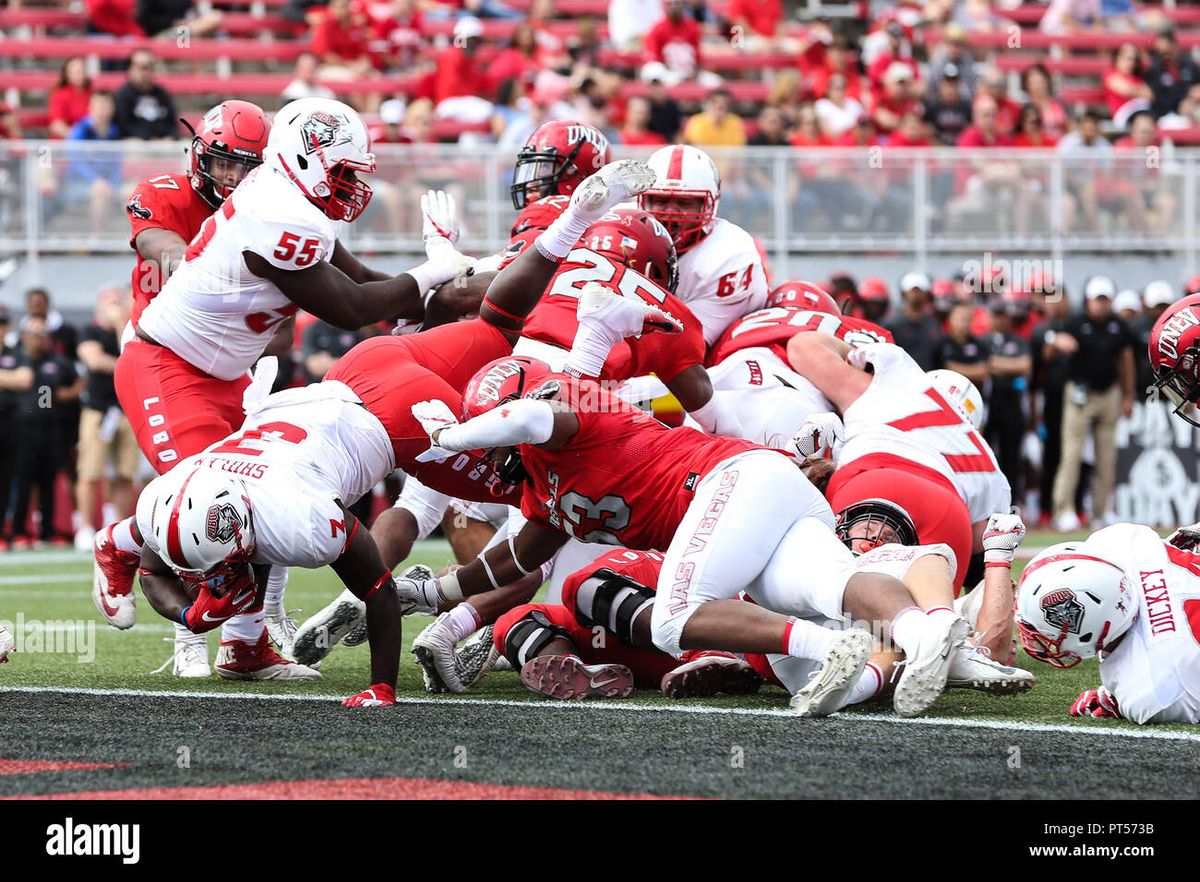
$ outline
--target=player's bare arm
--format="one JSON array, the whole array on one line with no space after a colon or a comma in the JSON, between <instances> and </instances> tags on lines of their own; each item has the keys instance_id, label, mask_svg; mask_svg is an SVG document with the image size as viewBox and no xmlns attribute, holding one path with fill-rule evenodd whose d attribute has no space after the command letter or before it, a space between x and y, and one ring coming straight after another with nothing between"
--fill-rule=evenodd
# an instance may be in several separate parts
<instances>
[{"instance_id":1,"label":"player's bare arm","mask_svg":"<svg viewBox=\"0 0 1200 882\"><path fill-rule=\"evenodd\" d=\"M805 377L842 412L865 392L871 381L869 374L850 365L845 361L851 350L849 345L829 335L814 332L798 334L789 339L787 350L788 360L793 369Z\"/></svg>"},{"instance_id":2,"label":"player's bare arm","mask_svg":"<svg viewBox=\"0 0 1200 882\"><path fill-rule=\"evenodd\" d=\"M489 287L498 274L494 270L452 280L438 287L428 299L424 318L423 327L427 329L454 322L478 314Z\"/></svg>"},{"instance_id":3,"label":"player's bare arm","mask_svg":"<svg viewBox=\"0 0 1200 882\"><path fill-rule=\"evenodd\" d=\"M163 228L151 228L140 231L134 241L135 249L142 259L157 266L159 270L159 278L165 281L183 261L188 243L176 232Z\"/></svg>"},{"instance_id":4,"label":"player's bare arm","mask_svg":"<svg viewBox=\"0 0 1200 882\"><path fill-rule=\"evenodd\" d=\"M335 245L329 262L344 273L353 281L359 284L370 281L386 281L392 278L388 273L368 268L339 241Z\"/></svg>"}]
</instances>

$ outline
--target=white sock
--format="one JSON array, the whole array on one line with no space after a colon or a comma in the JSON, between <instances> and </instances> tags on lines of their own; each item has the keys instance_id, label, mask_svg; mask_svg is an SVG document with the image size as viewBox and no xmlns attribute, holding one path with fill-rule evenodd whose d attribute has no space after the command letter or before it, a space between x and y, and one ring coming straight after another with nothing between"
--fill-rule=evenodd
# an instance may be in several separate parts
<instances>
[{"instance_id":1,"label":"white sock","mask_svg":"<svg viewBox=\"0 0 1200 882\"><path fill-rule=\"evenodd\" d=\"M288 567L273 565L270 571L265 592L264 604L266 608L282 608L285 591L288 583Z\"/></svg>"},{"instance_id":2,"label":"white sock","mask_svg":"<svg viewBox=\"0 0 1200 882\"><path fill-rule=\"evenodd\" d=\"M455 607L448 613L447 624L456 642L464 639L479 629L482 623L477 611L472 607L470 603L464 602Z\"/></svg>"},{"instance_id":3,"label":"white sock","mask_svg":"<svg viewBox=\"0 0 1200 882\"><path fill-rule=\"evenodd\" d=\"M847 705L851 705L861 703L870 699L877 695L885 682L882 674L878 667L869 661L862 674L852 690L847 700Z\"/></svg>"},{"instance_id":4,"label":"white sock","mask_svg":"<svg viewBox=\"0 0 1200 882\"><path fill-rule=\"evenodd\" d=\"M891 636L893 644L903 652L907 652L909 647L915 647L922 631L928 625L929 620L924 611L918 607L914 606L904 609L894 617L891 627Z\"/></svg>"},{"instance_id":5,"label":"white sock","mask_svg":"<svg viewBox=\"0 0 1200 882\"><path fill-rule=\"evenodd\" d=\"M814 660L823 660L826 656L837 632L822 627L811 622L793 618L788 619L788 628L784 636L785 651L789 656Z\"/></svg>"},{"instance_id":6,"label":"white sock","mask_svg":"<svg viewBox=\"0 0 1200 882\"><path fill-rule=\"evenodd\" d=\"M178 622L174 624L176 639L192 638L198 636Z\"/></svg>"},{"instance_id":7,"label":"white sock","mask_svg":"<svg viewBox=\"0 0 1200 882\"><path fill-rule=\"evenodd\" d=\"M937 621L940 616L948 616L952 618L956 618L960 615L952 608L943 606L934 608L927 611L927 615L931 621Z\"/></svg>"},{"instance_id":8,"label":"white sock","mask_svg":"<svg viewBox=\"0 0 1200 882\"><path fill-rule=\"evenodd\" d=\"M222 627L222 641L237 640L253 645L257 643L264 632L264 614L261 610L255 613L243 613L230 618Z\"/></svg>"},{"instance_id":9,"label":"white sock","mask_svg":"<svg viewBox=\"0 0 1200 882\"><path fill-rule=\"evenodd\" d=\"M133 531L134 517L129 517L114 524L112 531L112 541L118 550L140 554L143 545L135 540Z\"/></svg>"},{"instance_id":10,"label":"white sock","mask_svg":"<svg viewBox=\"0 0 1200 882\"><path fill-rule=\"evenodd\" d=\"M589 323L579 325L569 354L564 366L565 372L588 378L596 378L601 375L603 366L613 347L621 338L601 324Z\"/></svg>"}]
</instances>

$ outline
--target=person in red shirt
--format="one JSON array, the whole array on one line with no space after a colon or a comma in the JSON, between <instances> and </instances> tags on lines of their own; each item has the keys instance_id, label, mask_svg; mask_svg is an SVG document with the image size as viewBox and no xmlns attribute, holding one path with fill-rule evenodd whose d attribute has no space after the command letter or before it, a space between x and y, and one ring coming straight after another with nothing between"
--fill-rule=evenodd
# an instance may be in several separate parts
<instances>
[{"instance_id":1,"label":"person in red shirt","mask_svg":"<svg viewBox=\"0 0 1200 882\"><path fill-rule=\"evenodd\" d=\"M888 43L887 48L873 59L867 71L872 93L877 97L884 90L886 75L894 64L902 64L910 70L914 94L923 94L924 87L920 80L920 70L918 64L904 48L904 29L898 22L890 21L885 27Z\"/></svg>"},{"instance_id":2,"label":"person in red shirt","mask_svg":"<svg viewBox=\"0 0 1200 882\"><path fill-rule=\"evenodd\" d=\"M631 97L627 104L625 125L620 132L620 142L630 146L638 146L659 147L669 143L662 135L647 128L651 118L651 108L647 99L640 97Z\"/></svg>"},{"instance_id":3,"label":"person in red shirt","mask_svg":"<svg viewBox=\"0 0 1200 882\"><path fill-rule=\"evenodd\" d=\"M1054 147L1059 140L1045 131L1041 112L1034 104L1026 104L1021 110L1018 120L1018 126L1012 141L1013 147L1024 148L1047 148Z\"/></svg>"},{"instance_id":4,"label":"person in red shirt","mask_svg":"<svg viewBox=\"0 0 1200 882\"><path fill-rule=\"evenodd\" d=\"M898 61L892 63L884 75L882 91L875 97L870 117L878 130L885 135L897 129L904 114L912 112L920 113L920 103L916 98L917 93L912 72L908 64Z\"/></svg>"},{"instance_id":5,"label":"person in red shirt","mask_svg":"<svg viewBox=\"0 0 1200 882\"><path fill-rule=\"evenodd\" d=\"M1140 76L1141 59L1139 49L1131 43L1125 43L1113 54L1112 65L1105 73L1102 82L1106 102L1110 114L1117 125L1121 125L1129 115L1137 110L1148 108L1153 98L1153 93L1150 87Z\"/></svg>"},{"instance_id":6,"label":"person in red shirt","mask_svg":"<svg viewBox=\"0 0 1200 882\"><path fill-rule=\"evenodd\" d=\"M90 33L101 33L124 37L128 36L141 37L145 35L135 17L136 0L86 0L85 6L88 14L88 27Z\"/></svg>"},{"instance_id":7,"label":"person in red shirt","mask_svg":"<svg viewBox=\"0 0 1200 882\"><path fill-rule=\"evenodd\" d=\"M956 174L956 186L960 195L950 202L951 213L982 216L994 214L996 205L1011 201L1015 214L1015 224L1022 232L1031 219L1030 209L1033 203L1025 196L1035 189L1026 185L1020 164L1009 160L1000 160L988 155L990 148L1013 147L1012 138L998 129L998 104L991 96L981 92L973 104L972 124L961 133L957 142L957 147L983 151L968 162L959 164Z\"/></svg>"},{"instance_id":8,"label":"person in red shirt","mask_svg":"<svg viewBox=\"0 0 1200 882\"><path fill-rule=\"evenodd\" d=\"M684 14L684 4L679 0L668 0L666 16L657 23L646 36L643 44L648 61L655 61L663 65L679 79L693 79L702 69L702 58L700 46L701 31L698 22Z\"/></svg>"},{"instance_id":9,"label":"person in red shirt","mask_svg":"<svg viewBox=\"0 0 1200 882\"><path fill-rule=\"evenodd\" d=\"M487 94L494 94L502 81L511 79L524 81L532 78L540 69L540 54L534 27L528 22L521 22L515 28L508 45L488 66L487 75L490 86Z\"/></svg>"},{"instance_id":10,"label":"person in red shirt","mask_svg":"<svg viewBox=\"0 0 1200 882\"><path fill-rule=\"evenodd\" d=\"M1045 66L1039 63L1028 68L1022 73L1021 87L1029 103L1040 109L1044 131L1056 140L1064 135L1069 127L1069 117L1061 101L1052 94L1050 74Z\"/></svg>"},{"instance_id":11,"label":"person in red shirt","mask_svg":"<svg viewBox=\"0 0 1200 882\"><path fill-rule=\"evenodd\" d=\"M1163 149L1163 140L1159 135L1154 117L1149 110L1138 110L1129 118L1129 134L1117 140L1113 146L1121 158L1120 175L1126 178L1125 183L1134 193L1124 201L1131 226L1139 231L1151 227L1146 211L1153 212L1153 231L1167 236L1173 228L1178 202L1175 193L1163 184L1159 164L1145 162L1140 159L1130 162L1129 155L1145 157Z\"/></svg>"},{"instance_id":12,"label":"person in red shirt","mask_svg":"<svg viewBox=\"0 0 1200 882\"><path fill-rule=\"evenodd\" d=\"M1011 137L1016 130L1021 106L1018 102L1009 97L1007 79L1004 73L995 68L988 68L981 77L977 97L988 96L995 101L997 108L996 128L1002 135Z\"/></svg>"},{"instance_id":13,"label":"person in red shirt","mask_svg":"<svg viewBox=\"0 0 1200 882\"><path fill-rule=\"evenodd\" d=\"M809 74L809 84L814 97L821 98L828 96L830 78L839 73L844 79L845 87L845 96L862 103L864 94L863 83L857 58L851 50L844 36L837 35L826 48L824 63L813 68Z\"/></svg>"},{"instance_id":14,"label":"person in red shirt","mask_svg":"<svg viewBox=\"0 0 1200 882\"><path fill-rule=\"evenodd\" d=\"M929 136L923 119L920 113L912 108L905 111L896 129L887 136L886 146L903 147L928 147L933 145ZM903 172L905 178L909 173Z\"/></svg>"},{"instance_id":15,"label":"person in red shirt","mask_svg":"<svg viewBox=\"0 0 1200 882\"><path fill-rule=\"evenodd\" d=\"M482 44L483 28L478 19L463 17L456 23L454 31L455 36L454 43L437 56L434 90L434 100L437 105L451 98L484 96L490 94L487 72L481 67L477 55Z\"/></svg>"},{"instance_id":16,"label":"person in red shirt","mask_svg":"<svg viewBox=\"0 0 1200 882\"><path fill-rule=\"evenodd\" d=\"M394 69L405 70L415 64L424 45L424 22L415 0L394 0L390 3L363 3L364 11L368 21L370 39L369 50L376 68L383 70Z\"/></svg>"},{"instance_id":17,"label":"person in red shirt","mask_svg":"<svg viewBox=\"0 0 1200 882\"><path fill-rule=\"evenodd\" d=\"M49 96L48 107L50 120L49 129L51 137L57 139L65 138L73 126L87 115L92 90L91 79L87 76L85 60L80 55L66 59L62 67L58 83Z\"/></svg>"},{"instance_id":18,"label":"person in red shirt","mask_svg":"<svg viewBox=\"0 0 1200 882\"><path fill-rule=\"evenodd\" d=\"M732 27L741 29L742 37L751 34L772 39L776 36L784 14L782 0L731 0L726 13Z\"/></svg>"}]
</instances>

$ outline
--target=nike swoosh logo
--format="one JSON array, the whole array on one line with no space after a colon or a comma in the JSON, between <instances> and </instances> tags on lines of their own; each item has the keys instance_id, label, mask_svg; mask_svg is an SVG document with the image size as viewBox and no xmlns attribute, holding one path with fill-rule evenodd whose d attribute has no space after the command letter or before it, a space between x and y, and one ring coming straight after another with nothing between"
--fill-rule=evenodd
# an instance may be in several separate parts
<instances>
[{"instance_id":1,"label":"nike swoosh logo","mask_svg":"<svg viewBox=\"0 0 1200 882\"><path fill-rule=\"evenodd\" d=\"M214 618L210 617L207 611L202 612L202 620L206 622L212 623L216 623L225 621L227 617L220 617Z\"/></svg>"},{"instance_id":2,"label":"nike swoosh logo","mask_svg":"<svg viewBox=\"0 0 1200 882\"><path fill-rule=\"evenodd\" d=\"M110 606L107 600L106 592L102 590L99 593L101 604L107 616L114 617L118 614L119 608L115 606Z\"/></svg>"},{"instance_id":3,"label":"nike swoosh logo","mask_svg":"<svg viewBox=\"0 0 1200 882\"><path fill-rule=\"evenodd\" d=\"M600 688L619 679L618 675L599 682L594 678L589 679L589 684L591 688Z\"/></svg>"}]
</instances>

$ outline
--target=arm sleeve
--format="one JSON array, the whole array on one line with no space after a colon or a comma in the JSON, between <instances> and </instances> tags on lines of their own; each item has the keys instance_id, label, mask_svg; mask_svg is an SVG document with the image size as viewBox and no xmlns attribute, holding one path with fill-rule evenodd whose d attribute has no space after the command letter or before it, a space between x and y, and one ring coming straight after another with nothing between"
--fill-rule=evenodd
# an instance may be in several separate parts
<instances>
[{"instance_id":1,"label":"arm sleeve","mask_svg":"<svg viewBox=\"0 0 1200 882\"><path fill-rule=\"evenodd\" d=\"M485 449L522 444L540 444L549 440L553 432L555 410L548 401L520 399L489 411L464 423L451 426L441 431L436 442L440 447L450 450L460 450Z\"/></svg>"},{"instance_id":2,"label":"arm sleeve","mask_svg":"<svg viewBox=\"0 0 1200 882\"><path fill-rule=\"evenodd\" d=\"M855 568L860 572L873 572L891 576L902 581L917 560L930 555L937 555L946 559L952 573L956 571L957 565L955 554L948 544L941 543L929 545L915 546L903 546L896 544L883 545L870 551L858 558Z\"/></svg>"},{"instance_id":3,"label":"arm sleeve","mask_svg":"<svg viewBox=\"0 0 1200 882\"><path fill-rule=\"evenodd\" d=\"M689 412L693 419L707 432L711 434L735 437L743 437L741 424L735 411L731 408L724 404L721 396L714 394L712 398L702 407Z\"/></svg>"}]
</instances>

